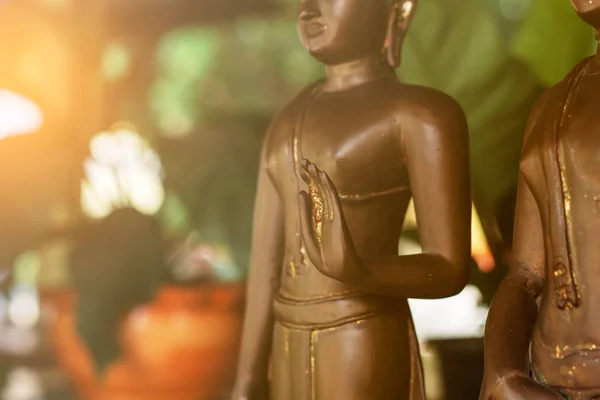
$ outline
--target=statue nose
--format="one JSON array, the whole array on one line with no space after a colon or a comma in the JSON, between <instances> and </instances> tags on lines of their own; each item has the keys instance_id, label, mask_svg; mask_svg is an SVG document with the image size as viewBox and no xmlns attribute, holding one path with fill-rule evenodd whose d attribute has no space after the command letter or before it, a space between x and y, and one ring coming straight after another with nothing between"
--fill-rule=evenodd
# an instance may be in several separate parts
<instances>
[{"instance_id":1,"label":"statue nose","mask_svg":"<svg viewBox=\"0 0 600 400\"><path fill-rule=\"evenodd\" d=\"M299 6L299 12L300 10L299 18L303 21L310 21L315 19L321 17L321 12L320 14L319 9L315 0L301 0Z\"/></svg>"}]
</instances>

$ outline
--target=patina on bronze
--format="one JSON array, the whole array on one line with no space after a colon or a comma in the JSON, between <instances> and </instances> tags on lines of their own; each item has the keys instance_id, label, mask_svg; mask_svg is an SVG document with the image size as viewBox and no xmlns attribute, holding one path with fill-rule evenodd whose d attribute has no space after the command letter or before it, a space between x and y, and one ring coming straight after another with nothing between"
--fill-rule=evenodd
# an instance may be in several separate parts
<instances>
[{"instance_id":1,"label":"patina on bronze","mask_svg":"<svg viewBox=\"0 0 600 400\"><path fill-rule=\"evenodd\" d=\"M301 40L312 56L327 66L327 78L310 86L279 113L272 122L264 144L256 205L245 327L234 399L315 400L425 399L417 342L406 298L438 298L458 294L467 283L470 254L470 197L467 126L464 113L454 100L438 91L399 83L393 69L399 64L402 43L416 6L415 0L300 0L298 18ZM424 253L398 257L398 243L410 197L414 198ZM271 372L270 386L268 380L269 363Z\"/></svg>"},{"instance_id":2,"label":"patina on bronze","mask_svg":"<svg viewBox=\"0 0 600 400\"><path fill-rule=\"evenodd\" d=\"M500 287L492 304L485 334L485 376L480 399L567 399L587 400L600 398L600 299L597 288L600 281L600 246L596 243L600 233L600 157L600 59L597 55L583 61L562 81L543 94L535 106L528 125L522 157L513 251L514 261L510 271ZM600 32L600 0L572 0L573 6L583 20Z\"/></svg>"}]
</instances>

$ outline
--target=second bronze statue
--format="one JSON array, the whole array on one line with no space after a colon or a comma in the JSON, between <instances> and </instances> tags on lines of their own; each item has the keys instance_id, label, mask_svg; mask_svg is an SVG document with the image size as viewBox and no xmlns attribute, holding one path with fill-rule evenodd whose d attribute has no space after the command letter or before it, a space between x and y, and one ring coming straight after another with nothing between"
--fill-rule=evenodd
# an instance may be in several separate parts
<instances>
[{"instance_id":1,"label":"second bronze statue","mask_svg":"<svg viewBox=\"0 0 600 400\"><path fill-rule=\"evenodd\" d=\"M327 78L308 87L274 118L264 143L256 203L246 318L234 399L265 400L346 400L425 399L419 352L407 298L441 298L459 293L467 283L470 254L470 197L467 126L464 113L453 99L435 90L398 83L394 70L399 64L403 40L416 7L416 0L299 0L298 24L302 42L312 56L326 65ZM422 254L398 256L398 243L411 196L414 200L423 249Z\"/></svg>"},{"instance_id":2,"label":"second bronze statue","mask_svg":"<svg viewBox=\"0 0 600 400\"><path fill-rule=\"evenodd\" d=\"M480 400L509 400L521 398L535 400L590 400L600 398L600 322L599 313L600 253L597 241L600 234L600 176L599 172L600 96L600 54L583 61L563 80L545 92L534 107L527 129L521 163L513 252L514 263L492 302L485 335L485 376ZM573 6L582 19L593 27L600 39L600 0L571 0Z\"/></svg>"}]
</instances>

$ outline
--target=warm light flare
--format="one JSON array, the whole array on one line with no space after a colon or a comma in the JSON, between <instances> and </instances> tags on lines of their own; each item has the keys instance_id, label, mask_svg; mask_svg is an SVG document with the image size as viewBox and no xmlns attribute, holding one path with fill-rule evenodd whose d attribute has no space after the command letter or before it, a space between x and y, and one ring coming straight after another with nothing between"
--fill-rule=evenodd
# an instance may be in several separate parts
<instances>
[{"instance_id":1,"label":"warm light flare","mask_svg":"<svg viewBox=\"0 0 600 400\"><path fill-rule=\"evenodd\" d=\"M23 135L33 133L39 130L43 124L44 118L42 111L32 100L13 92L4 89L0 89L0 140L9 137Z\"/></svg>"},{"instance_id":2,"label":"warm light flare","mask_svg":"<svg viewBox=\"0 0 600 400\"><path fill-rule=\"evenodd\" d=\"M93 138L90 144L91 157L85 162L86 181L82 185L81 199L83 208L87 215L93 218L102 218L107 216L115 209L126 207L132 207L145 214L151 215L156 213L161 207L165 199L165 192L162 182L162 167L159 157L143 140L134 130L124 128L100 133Z\"/></svg>"},{"instance_id":3,"label":"warm light flare","mask_svg":"<svg viewBox=\"0 0 600 400\"><path fill-rule=\"evenodd\" d=\"M495 267L495 260L490 248L479 216L474 207L473 209L472 218L472 245L471 243L472 251L472 255L482 272L491 272Z\"/></svg>"}]
</instances>

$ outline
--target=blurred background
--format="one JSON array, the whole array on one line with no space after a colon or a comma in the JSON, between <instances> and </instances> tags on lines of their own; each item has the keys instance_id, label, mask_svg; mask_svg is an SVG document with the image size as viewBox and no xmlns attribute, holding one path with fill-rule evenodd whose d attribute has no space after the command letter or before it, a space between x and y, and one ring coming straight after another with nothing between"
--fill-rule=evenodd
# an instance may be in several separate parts
<instances>
[{"instance_id":1,"label":"blurred background","mask_svg":"<svg viewBox=\"0 0 600 400\"><path fill-rule=\"evenodd\" d=\"M227 399L233 382L244 306L244 285L250 248L250 231L260 145L271 116L304 86L323 75L323 67L306 54L296 36L294 0L0 0L0 264L2 268L0 297L0 398L7 400L87 399L118 400ZM403 63L398 72L402 80L443 90L457 99L466 111L470 126L473 197L473 256L471 284L455 298L433 301L410 301L423 352L428 398L432 400L476 399L482 372L482 333L488 305L509 261L518 165L526 119L536 96L563 77L579 60L595 51L593 32L576 17L568 0L421 0L404 49ZM413 212L409 212L399 252L419 252L419 240Z\"/></svg>"}]
</instances>

